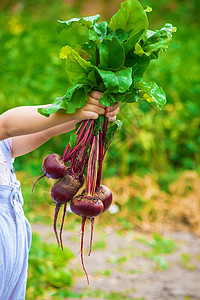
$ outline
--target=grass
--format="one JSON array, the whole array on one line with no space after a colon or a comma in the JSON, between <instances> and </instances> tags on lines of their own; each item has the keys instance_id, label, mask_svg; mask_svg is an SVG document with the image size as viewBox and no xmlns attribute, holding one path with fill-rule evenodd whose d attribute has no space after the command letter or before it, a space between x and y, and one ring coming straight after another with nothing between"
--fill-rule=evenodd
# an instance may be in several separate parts
<instances>
[{"instance_id":1,"label":"grass","mask_svg":"<svg viewBox=\"0 0 200 300\"><path fill-rule=\"evenodd\" d=\"M196 267L191 261L191 255L188 253L182 253L180 257L180 262L183 268L187 269L192 271L196 269Z\"/></svg>"}]
</instances>

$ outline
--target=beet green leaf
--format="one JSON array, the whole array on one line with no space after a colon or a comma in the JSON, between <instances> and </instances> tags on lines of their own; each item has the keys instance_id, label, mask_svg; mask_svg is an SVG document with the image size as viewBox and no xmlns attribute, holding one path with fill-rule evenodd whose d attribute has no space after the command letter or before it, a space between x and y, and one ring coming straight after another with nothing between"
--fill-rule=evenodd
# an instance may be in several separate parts
<instances>
[{"instance_id":1,"label":"beet green leaf","mask_svg":"<svg viewBox=\"0 0 200 300\"><path fill-rule=\"evenodd\" d=\"M82 86L76 85L76 88L74 87L67 92L66 94L66 98L63 99L66 112L69 114L75 113L76 109L83 107L88 98L88 94L91 90L91 87L89 86Z\"/></svg>"},{"instance_id":2,"label":"beet green leaf","mask_svg":"<svg viewBox=\"0 0 200 300\"><path fill-rule=\"evenodd\" d=\"M144 28L146 33L146 31L148 27L148 21L147 16L142 6L139 1L135 0L127 0L123 2L122 1L119 11L111 18L110 22L109 27L111 31L115 31L116 29L121 28L125 30L129 35L129 36L133 35L139 31Z\"/></svg>"},{"instance_id":3,"label":"beet green leaf","mask_svg":"<svg viewBox=\"0 0 200 300\"><path fill-rule=\"evenodd\" d=\"M95 25L91 27L89 33L89 39L95 41L95 40L99 40L101 41L105 38L107 34L107 30L108 24L106 21L96 24L93 24Z\"/></svg>"},{"instance_id":4,"label":"beet green leaf","mask_svg":"<svg viewBox=\"0 0 200 300\"><path fill-rule=\"evenodd\" d=\"M164 104L166 104L166 96L162 88L158 86L155 82L151 82L147 83L143 82L138 82L135 84L135 88L139 90L140 94L140 100L145 100L149 102L154 102L158 105L156 106L161 109Z\"/></svg>"},{"instance_id":5,"label":"beet green leaf","mask_svg":"<svg viewBox=\"0 0 200 300\"><path fill-rule=\"evenodd\" d=\"M91 86L84 86L80 84L77 84L67 91L66 95L62 97L58 98L56 98L52 104L48 106L41 108L38 109L38 112L47 117L51 114L54 113L60 109L63 109L69 114L75 113L76 109L79 108L83 107L88 98L88 94L91 90Z\"/></svg>"},{"instance_id":6,"label":"beet green leaf","mask_svg":"<svg viewBox=\"0 0 200 300\"><path fill-rule=\"evenodd\" d=\"M115 93L122 93L126 92L132 83L132 68L123 68L119 70L115 72L114 72L107 70L103 70L97 69L99 73L108 92Z\"/></svg>"},{"instance_id":7,"label":"beet green leaf","mask_svg":"<svg viewBox=\"0 0 200 300\"><path fill-rule=\"evenodd\" d=\"M132 67L133 73L132 73L135 82L138 81L142 81L143 77L143 76L149 65L150 61L150 57L146 55L145 54L141 56L134 54L136 53L131 53L133 54L129 55L126 61L126 66L128 67Z\"/></svg>"},{"instance_id":8,"label":"beet green leaf","mask_svg":"<svg viewBox=\"0 0 200 300\"><path fill-rule=\"evenodd\" d=\"M78 136L74 133L73 132L70 136L69 143L71 148L75 148L77 145L77 138Z\"/></svg>"},{"instance_id":9,"label":"beet green leaf","mask_svg":"<svg viewBox=\"0 0 200 300\"><path fill-rule=\"evenodd\" d=\"M105 118L104 115L99 115L99 116L94 122L94 128L93 130L94 134L98 134L98 133L102 132L102 125L104 121Z\"/></svg>"},{"instance_id":10,"label":"beet green leaf","mask_svg":"<svg viewBox=\"0 0 200 300\"><path fill-rule=\"evenodd\" d=\"M113 139L119 130L121 129L123 122L119 120L115 120L117 121L112 122L112 125L111 123L107 130L105 142L105 149L107 149L107 148L111 143Z\"/></svg>"},{"instance_id":11,"label":"beet green leaf","mask_svg":"<svg viewBox=\"0 0 200 300\"><path fill-rule=\"evenodd\" d=\"M99 100L100 103L108 107L115 104L115 103L119 102L123 102L124 96L125 98L125 93L119 93L113 94L115 93L109 93L107 89L103 94L101 98Z\"/></svg>"},{"instance_id":12,"label":"beet green leaf","mask_svg":"<svg viewBox=\"0 0 200 300\"><path fill-rule=\"evenodd\" d=\"M114 31L109 33L106 38L108 39L112 39L112 37L116 37L119 41L121 43L127 39L128 39L128 35L126 31L121 28L118 29L117 29Z\"/></svg>"},{"instance_id":13,"label":"beet green leaf","mask_svg":"<svg viewBox=\"0 0 200 300\"><path fill-rule=\"evenodd\" d=\"M140 30L136 33L128 38L127 41L123 42L123 44L122 44L125 50L125 51L126 59L128 55L133 49L134 51L135 45L138 42L145 30L144 28Z\"/></svg>"},{"instance_id":14,"label":"beet green leaf","mask_svg":"<svg viewBox=\"0 0 200 300\"><path fill-rule=\"evenodd\" d=\"M175 32L176 32L176 28L174 27L170 24L166 24L164 27L157 31L148 31L143 43L141 43L143 50L146 54L146 55L150 56L151 59L157 59L160 51L164 51L168 48L169 44L172 39L172 33Z\"/></svg>"},{"instance_id":15,"label":"beet green leaf","mask_svg":"<svg viewBox=\"0 0 200 300\"><path fill-rule=\"evenodd\" d=\"M61 109L65 109L65 107L63 101L63 99L67 96L65 95L61 97L57 97L53 102L53 103L47 106L38 108L38 112L43 115L47 117L49 117L51 113L52 114L54 113L58 110Z\"/></svg>"},{"instance_id":16,"label":"beet green leaf","mask_svg":"<svg viewBox=\"0 0 200 300\"><path fill-rule=\"evenodd\" d=\"M111 39L104 39L100 44L100 51L99 49L100 55L100 64L97 66L101 69L116 69L114 70L121 68L124 64L125 57L125 53L124 49L121 44L117 38L113 36Z\"/></svg>"},{"instance_id":17,"label":"beet green leaf","mask_svg":"<svg viewBox=\"0 0 200 300\"><path fill-rule=\"evenodd\" d=\"M98 14L96 15L87 17L77 18L73 18L69 20L65 21L62 21L58 20L57 27L57 32L60 33L65 30L67 30L72 27L72 25L76 23L80 23L81 25L85 25L88 29L92 27L100 18L100 15Z\"/></svg>"},{"instance_id":18,"label":"beet green leaf","mask_svg":"<svg viewBox=\"0 0 200 300\"><path fill-rule=\"evenodd\" d=\"M89 61L84 60L78 53L69 46L66 46L61 49L60 56L61 58L66 59L66 63L65 68L67 75L69 79L73 85L80 84L88 84L88 80L87 77L88 75L94 68Z\"/></svg>"}]
</instances>

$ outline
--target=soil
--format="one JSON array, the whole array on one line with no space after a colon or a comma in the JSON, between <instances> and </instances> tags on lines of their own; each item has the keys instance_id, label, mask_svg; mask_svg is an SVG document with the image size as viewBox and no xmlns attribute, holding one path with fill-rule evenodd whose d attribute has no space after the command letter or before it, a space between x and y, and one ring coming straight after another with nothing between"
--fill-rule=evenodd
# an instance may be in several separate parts
<instances>
[{"instance_id":1,"label":"soil","mask_svg":"<svg viewBox=\"0 0 200 300\"><path fill-rule=\"evenodd\" d=\"M140 239L152 242L152 237L150 234L134 231L121 232L109 227L103 229L96 226L94 230L94 241L92 254L89 258L87 255L89 240L89 224L87 224L85 236L85 264L90 280L89 290L101 290L108 293L115 292L121 293L127 297L122 299L168 300L200 300L200 238L188 232L162 232L161 236L166 239L170 239L172 245L176 244L176 249L169 254L156 254L147 258L143 253L148 253L152 254L152 244L146 245ZM81 269L79 254L80 241L79 239L80 229L78 226L74 231L63 231L63 242L64 246L69 248L76 254L76 258L70 262L70 267L79 270L73 289L77 293L87 288L86 278ZM55 238L51 227L40 224L32 224L32 230L41 234L45 241L55 243ZM85 297L84 299L102 300L104 298L91 298Z\"/></svg>"}]
</instances>

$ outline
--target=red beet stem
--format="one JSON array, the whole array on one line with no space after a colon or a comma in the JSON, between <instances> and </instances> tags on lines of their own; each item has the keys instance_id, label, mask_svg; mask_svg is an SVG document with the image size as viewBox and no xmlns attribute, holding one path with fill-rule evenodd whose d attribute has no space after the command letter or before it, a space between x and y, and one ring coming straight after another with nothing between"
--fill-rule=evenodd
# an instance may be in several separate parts
<instances>
[{"instance_id":1,"label":"red beet stem","mask_svg":"<svg viewBox=\"0 0 200 300\"><path fill-rule=\"evenodd\" d=\"M76 136L78 134L79 139L83 137L82 136L87 125L89 121L90 120L86 120L81 122L81 127L82 127L79 133L80 125L77 131L75 133Z\"/></svg>"},{"instance_id":2,"label":"red beet stem","mask_svg":"<svg viewBox=\"0 0 200 300\"><path fill-rule=\"evenodd\" d=\"M76 132L75 133L76 136L83 125L84 123L84 121L82 121L79 126Z\"/></svg>"},{"instance_id":3,"label":"red beet stem","mask_svg":"<svg viewBox=\"0 0 200 300\"><path fill-rule=\"evenodd\" d=\"M64 162L65 158L65 157L68 150L70 146L69 142L68 145L67 145L63 154L63 157L62 158ZM84 122L83 120L75 133L75 135L77 135L81 127L83 126Z\"/></svg>"},{"instance_id":4,"label":"red beet stem","mask_svg":"<svg viewBox=\"0 0 200 300\"><path fill-rule=\"evenodd\" d=\"M80 151L84 148L86 147L87 148L89 147L91 138L93 134L93 123L91 123L91 127L89 128L90 130L89 134L86 134L84 137L84 141L80 147L79 151Z\"/></svg>"},{"instance_id":5,"label":"red beet stem","mask_svg":"<svg viewBox=\"0 0 200 300\"><path fill-rule=\"evenodd\" d=\"M55 211L54 218L54 222L53 226L57 241L59 247L60 247L60 243L59 240L56 226L58 215L61 205L60 203L56 203Z\"/></svg>"},{"instance_id":6,"label":"red beet stem","mask_svg":"<svg viewBox=\"0 0 200 300\"><path fill-rule=\"evenodd\" d=\"M99 135L99 167L97 175L96 189L98 189L100 187L101 179L102 172L103 162L103 145L104 147L103 142L103 135L102 131Z\"/></svg>"},{"instance_id":7,"label":"red beet stem","mask_svg":"<svg viewBox=\"0 0 200 300\"><path fill-rule=\"evenodd\" d=\"M71 167L75 174L78 176L84 173L85 168L88 160L88 157L87 152L89 145L87 146L80 151L76 157L72 158L70 164L71 162Z\"/></svg>"},{"instance_id":8,"label":"red beet stem","mask_svg":"<svg viewBox=\"0 0 200 300\"><path fill-rule=\"evenodd\" d=\"M81 167L78 171L75 171L76 174L82 173L83 174L86 167L86 165L88 161L88 156L87 152L89 148L92 143L93 139L93 129L92 127L89 137L87 138L87 142L83 144L81 148L79 149L79 153L82 152L81 159L80 157L80 162L82 162ZM76 156L72 157L71 162L75 161L76 164L76 157L74 157Z\"/></svg>"},{"instance_id":9,"label":"red beet stem","mask_svg":"<svg viewBox=\"0 0 200 300\"><path fill-rule=\"evenodd\" d=\"M34 183L32 187L31 197L31 201L33 205L34 208L33 194L33 191L36 184L40 179L46 176L46 174L44 174L40 176Z\"/></svg>"},{"instance_id":10,"label":"red beet stem","mask_svg":"<svg viewBox=\"0 0 200 300\"><path fill-rule=\"evenodd\" d=\"M91 130L93 126L92 127L93 123L91 119L89 126L88 127L88 128L83 136L78 142L78 144L74 149L72 152L71 156L75 151L74 150L78 150L76 148L80 147L82 144L82 146L86 144L88 140L88 136L90 136Z\"/></svg>"},{"instance_id":11,"label":"red beet stem","mask_svg":"<svg viewBox=\"0 0 200 300\"><path fill-rule=\"evenodd\" d=\"M97 178L96 188L99 188L101 183L102 170L103 164L103 160L105 155L104 154L104 148L106 136L108 125L108 119L106 118L104 118L104 121L102 127L102 132L100 133L99 146L99 167L98 171Z\"/></svg>"},{"instance_id":12,"label":"red beet stem","mask_svg":"<svg viewBox=\"0 0 200 300\"><path fill-rule=\"evenodd\" d=\"M66 161L65 157L68 150L70 146L69 143L68 143L63 154L62 159L64 161Z\"/></svg>"},{"instance_id":13,"label":"red beet stem","mask_svg":"<svg viewBox=\"0 0 200 300\"><path fill-rule=\"evenodd\" d=\"M82 132L79 134L77 140L77 146L72 149L73 148L70 148L64 159L64 161L66 161L70 159L79 149L80 152L80 149L86 145L88 140L88 137L92 131L93 120L90 120L90 123L86 131L83 136L83 137L81 136L80 138L80 134L82 135ZM84 128L84 130L86 126L89 121L88 119L87 121L85 121Z\"/></svg>"},{"instance_id":14,"label":"red beet stem","mask_svg":"<svg viewBox=\"0 0 200 300\"><path fill-rule=\"evenodd\" d=\"M62 251L63 249L62 234L62 233L64 222L66 212L67 204L68 203L64 204L63 214L62 218L62 222L60 230L60 240Z\"/></svg>"},{"instance_id":15,"label":"red beet stem","mask_svg":"<svg viewBox=\"0 0 200 300\"><path fill-rule=\"evenodd\" d=\"M104 118L103 128L102 133L103 131L103 145L104 147L106 136L108 126L108 122L107 117L105 120Z\"/></svg>"},{"instance_id":16,"label":"red beet stem","mask_svg":"<svg viewBox=\"0 0 200 300\"><path fill-rule=\"evenodd\" d=\"M95 154L95 148L92 150L94 150L92 154L91 169L89 180L90 180L90 188L89 192L92 197L93 195L92 193L93 189L93 183L94 173L95 159L94 160ZM94 137L95 143L96 145L96 136Z\"/></svg>"},{"instance_id":17,"label":"red beet stem","mask_svg":"<svg viewBox=\"0 0 200 300\"><path fill-rule=\"evenodd\" d=\"M94 161L94 174L92 178L92 189L91 193L93 197L94 196L96 188L97 174L98 170L98 166L99 152L99 132L96 136L95 145Z\"/></svg>"},{"instance_id":18,"label":"red beet stem","mask_svg":"<svg viewBox=\"0 0 200 300\"><path fill-rule=\"evenodd\" d=\"M90 152L88 164L87 173L87 177L86 190L86 194L91 194L91 185L92 187L91 183L92 185L91 180L91 174L93 170L92 166L92 162L95 146L95 137L93 137L92 146Z\"/></svg>"},{"instance_id":19,"label":"red beet stem","mask_svg":"<svg viewBox=\"0 0 200 300\"><path fill-rule=\"evenodd\" d=\"M83 248L84 234L84 230L85 226L86 218L84 218L82 219L81 234L81 261L83 270L85 273L87 280L88 286L89 284L89 278L86 270L84 265L83 252Z\"/></svg>"},{"instance_id":20,"label":"red beet stem","mask_svg":"<svg viewBox=\"0 0 200 300\"><path fill-rule=\"evenodd\" d=\"M91 230L90 245L90 249L88 255L89 256L90 256L92 249L93 236L94 222L94 218L91 218Z\"/></svg>"}]
</instances>

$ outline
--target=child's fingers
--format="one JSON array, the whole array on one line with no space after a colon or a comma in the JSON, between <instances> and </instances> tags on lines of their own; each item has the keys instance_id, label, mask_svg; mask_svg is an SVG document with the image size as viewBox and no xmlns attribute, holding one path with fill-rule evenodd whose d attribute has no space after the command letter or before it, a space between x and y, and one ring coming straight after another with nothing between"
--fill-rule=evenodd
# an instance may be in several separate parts
<instances>
[{"instance_id":1,"label":"child's fingers","mask_svg":"<svg viewBox=\"0 0 200 300\"><path fill-rule=\"evenodd\" d=\"M93 98L97 99L98 101L99 99L103 94L102 92L98 91L92 91L89 95Z\"/></svg>"},{"instance_id":2,"label":"child's fingers","mask_svg":"<svg viewBox=\"0 0 200 300\"><path fill-rule=\"evenodd\" d=\"M95 105L102 108L106 108L106 106L105 106L98 102L100 101L94 98L89 95L88 94L88 99L86 103L86 104L90 104Z\"/></svg>"},{"instance_id":3,"label":"child's fingers","mask_svg":"<svg viewBox=\"0 0 200 300\"><path fill-rule=\"evenodd\" d=\"M106 108L106 112L109 112L114 111L119 107L120 103L118 102L112 106Z\"/></svg>"},{"instance_id":4,"label":"child's fingers","mask_svg":"<svg viewBox=\"0 0 200 300\"><path fill-rule=\"evenodd\" d=\"M119 106L118 108L112 111L108 112L105 113L105 115L107 118L114 117L119 113Z\"/></svg>"},{"instance_id":5,"label":"child's fingers","mask_svg":"<svg viewBox=\"0 0 200 300\"><path fill-rule=\"evenodd\" d=\"M105 114L105 108L103 108L99 106L92 104L87 103L84 108L84 110L93 112L103 115L101 114Z\"/></svg>"},{"instance_id":6,"label":"child's fingers","mask_svg":"<svg viewBox=\"0 0 200 300\"><path fill-rule=\"evenodd\" d=\"M106 106L100 103L99 100L102 96L103 94L102 92L96 91L92 91L92 92L88 94L88 98L87 102L101 107L104 108L106 108Z\"/></svg>"},{"instance_id":7,"label":"child's fingers","mask_svg":"<svg viewBox=\"0 0 200 300\"><path fill-rule=\"evenodd\" d=\"M110 122L112 122L116 120L116 116L112 117L109 117L108 120Z\"/></svg>"},{"instance_id":8,"label":"child's fingers","mask_svg":"<svg viewBox=\"0 0 200 300\"><path fill-rule=\"evenodd\" d=\"M87 111L87 112L84 116L85 121L87 119L97 119L99 115L96 113L91 111Z\"/></svg>"}]
</instances>

